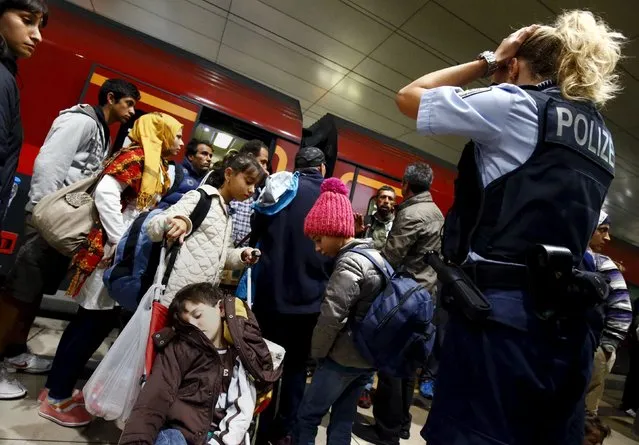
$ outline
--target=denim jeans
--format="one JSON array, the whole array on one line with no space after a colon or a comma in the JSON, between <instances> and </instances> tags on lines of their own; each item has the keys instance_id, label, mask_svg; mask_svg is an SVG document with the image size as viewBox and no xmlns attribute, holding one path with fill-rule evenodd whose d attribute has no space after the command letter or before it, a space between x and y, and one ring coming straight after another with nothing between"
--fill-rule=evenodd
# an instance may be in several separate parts
<instances>
[{"instance_id":1,"label":"denim jeans","mask_svg":"<svg viewBox=\"0 0 639 445\"><path fill-rule=\"evenodd\" d=\"M155 442L155 445L188 445L186 439L180 431L176 429L165 429L161 430Z\"/></svg>"},{"instance_id":2,"label":"denim jeans","mask_svg":"<svg viewBox=\"0 0 639 445\"><path fill-rule=\"evenodd\" d=\"M331 415L327 433L327 445L350 445L351 439L352 426L357 412L357 402L373 371L368 369L344 367L327 358L317 369L302 401L298 416L297 431L297 444L302 445L314 444L318 428L323 418L330 409Z\"/></svg>"}]
</instances>

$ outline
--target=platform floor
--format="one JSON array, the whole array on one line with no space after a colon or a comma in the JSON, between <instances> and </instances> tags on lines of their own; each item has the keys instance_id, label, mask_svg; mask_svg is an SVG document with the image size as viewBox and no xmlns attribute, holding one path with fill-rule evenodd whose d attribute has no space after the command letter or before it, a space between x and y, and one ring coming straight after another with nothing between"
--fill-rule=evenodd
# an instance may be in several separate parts
<instances>
[{"instance_id":1,"label":"platform floor","mask_svg":"<svg viewBox=\"0 0 639 445\"><path fill-rule=\"evenodd\" d=\"M21 400L0 402L0 445L29 445L33 444L44 445L77 444L117 444L120 432L114 423L98 419L88 426L80 429L73 429L60 427L38 416L35 398L47 377L21 374L17 377L27 386L29 392L27 397ZM632 419L616 408L619 404L623 387L623 377L611 376L600 413L604 420L613 430L613 437L606 441L604 445L630 445L639 444L633 437L631 431ZM38 318L30 334L29 345L35 353L51 356L55 353L56 345L67 322L58 320ZM425 444L418 433L424 424L427 416L428 401L416 397L415 404L412 409L413 421L410 440L401 442L405 444ZM115 333L104 343L89 364L86 377L90 375L90 368L94 367L113 341ZM326 444L325 425L320 428L317 444ZM360 415L366 418L373 419L370 410L360 410ZM352 444L363 445L367 443L353 437Z\"/></svg>"}]
</instances>

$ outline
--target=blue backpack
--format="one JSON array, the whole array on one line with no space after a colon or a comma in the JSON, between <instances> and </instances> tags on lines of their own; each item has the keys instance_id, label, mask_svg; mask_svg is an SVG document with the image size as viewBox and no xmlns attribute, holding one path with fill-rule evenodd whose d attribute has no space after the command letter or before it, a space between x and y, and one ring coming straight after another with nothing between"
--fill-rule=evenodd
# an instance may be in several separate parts
<instances>
[{"instance_id":1,"label":"blue backpack","mask_svg":"<svg viewBox=\"0 0 639 445\"><path fill-rule=\"evenodd\" d=\"M351 328L355 345L364 358L380 371L393 377L413 377L416 369L424 365L433 348L435 336L435 328L432 322L435 308L431 296L424 286L417 283L411 276L395 272L385 258L383 268L370 253L363 249L354 249L350 251L364 256L375 265L385 278L385 287L373 302L364 318L360 321L351 323Z\"/></svg>"},{"instance_id":2,"label":"blue backpack","mask_svg":"<svg viewBox=\"0 0 639 445\"><path fill-rule=\"evenodd\" d=\"M161 242L151 242L147 232L147 227L150 220L163 210L157 209L152 211L141 213L134 221L117 245L113 265L105 271L103 281L108 290L110 296L126 310L135 311L142 298L153 283L156 271L159 264L162 244ZM197 230L204 220L211 206L211 198L204 190L198 189L201 195L199 200L190 217L193 226L191 235ZM175 255L177 255L177 249L172 249ZM169 267L166 272L170 273Z\"/></svg>"}]
</instances>

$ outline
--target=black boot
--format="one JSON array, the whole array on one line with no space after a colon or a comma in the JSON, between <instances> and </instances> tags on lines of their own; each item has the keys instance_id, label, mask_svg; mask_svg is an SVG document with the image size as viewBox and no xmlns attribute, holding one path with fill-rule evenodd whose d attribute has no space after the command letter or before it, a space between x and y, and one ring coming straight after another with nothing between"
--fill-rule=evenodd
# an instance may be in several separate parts
<instances>
[{"instance_id":1,"label":"black boot","mask_svg":"<svg viewBox=\"0 0 639 445\"><path fill-rule=\"evenodd\" d=\"M375 425L367 425L358 423L354 423L352 433L357 437L372 444L377 445L399 445L399 438L391 439L393 438L383 437L378 430Z\"/></svg>"}]
</instances>

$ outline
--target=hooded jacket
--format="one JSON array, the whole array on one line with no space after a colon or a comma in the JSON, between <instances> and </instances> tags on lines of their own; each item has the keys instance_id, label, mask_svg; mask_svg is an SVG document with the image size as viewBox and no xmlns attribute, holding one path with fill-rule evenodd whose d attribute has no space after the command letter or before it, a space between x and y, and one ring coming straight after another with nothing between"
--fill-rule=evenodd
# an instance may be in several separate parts
<instances>
[{"instance_id":1,"label":"hooded jacket","mask_svg":"<svg viewBox=\"0 0 639 445\"><path fill-rule=\"evenodd\" d=\"M313 358L320 359L328 357L343 366L357 368L372 368L372 364L368 363L361 355L356 348L349 325L351 318L359 322L365 317L373 302L383 289L385 282L384 277L375 265L362 255L351 251L355 248L367 249L380 265L384 264L380 253L374 249L373 240L369 239L355 239L343 247L339 253L335 264L335 268L328 282L321 307L321 312L312 336L311 354Z\"/></svg>"},{"instance_id":2,"label":"hooded jacket","mask_svg":"<svg viewBox=\"0 0 639 445\"><path fill-rule=\"evenodd\" d=\"M251 245L258 241L262 255L255 275L255 311L261 316L274 312L284 314L310 314L319 312L323 294L333 266L333 260L316 252L313 242L304 235L304 220L320 195L320 188L324 179L321 173L314 168L300 170L297 193L289 205L274 215L267 215L256 212L252 227Z\"/></svg>"},{"instance_id":3,"label":"hooded jacket","mask_svg":"<svg viewBox=\"0 0 639 445\"><path fill-rule=\"evenodd\" d=\"M229 426L227 412L217 406L221 395L230 393L230 370L234 368L234 362L241 361L240 369L250 376L249 380L260 391L268 390L271 384L279 379L281 372L279 365L283 357L273 358L265 341L261 336L257 322L245 303L233 297L226 297L224 301L225 316L224 325L224 336L229 346L225 354L219 354L205 335L196 327L180 322L173 328L166 328L153 336L154 343L159 350L151 374L136 403L120 439L120 444L153 445L161 428L174 428L180 430L189 444L199 445L208 442L207 435L213 425ZM242 438L242 431L234 431L232 426L227 432L216 431L217 443L232 443L223 439L230 434ZM247 430L253 413L251 408L246 424ZM237 409L237 402L228 409Z\"/></svg>"},{"instance_id":4,"label":"hooded jacket","mask_svg":"<svg viewBox=\"0 0 639 445\"><path fill-rule=\"evenodd\" d=\"M103 162L109 154L109 134L104 130L109 128L100 112L90 105L82 104L60 112L59 116L55 119L35 161L28 204L26 210L30 211L42 198L64 187L91 176L100 171L103 166Z\"/></svg>"},{"instance_id":5,"label":"hooded jacket","mask_svg":"<svg viewBox=\"0 0 639 445\"><path fill-rule=\"evenodd\" d=\"M17 167L23 140L23 132L20 114L20 96L15 77L17 70L17 65L14 58L5 56L0 58L0 184L0 224L6 213Z\"/></svg>"}]
</instances>

